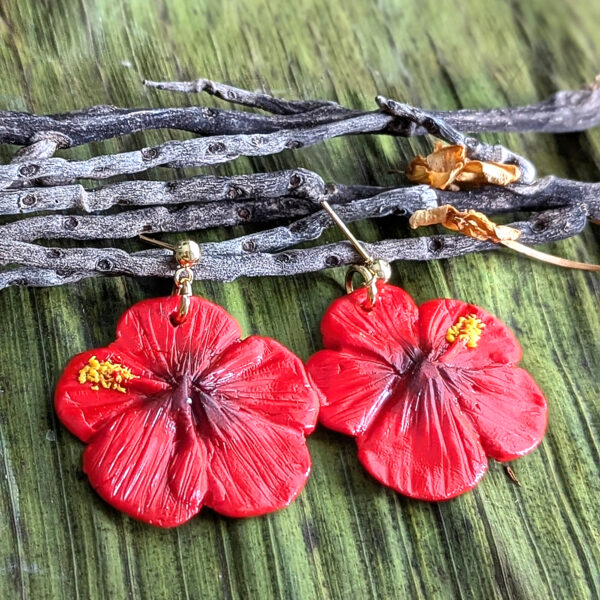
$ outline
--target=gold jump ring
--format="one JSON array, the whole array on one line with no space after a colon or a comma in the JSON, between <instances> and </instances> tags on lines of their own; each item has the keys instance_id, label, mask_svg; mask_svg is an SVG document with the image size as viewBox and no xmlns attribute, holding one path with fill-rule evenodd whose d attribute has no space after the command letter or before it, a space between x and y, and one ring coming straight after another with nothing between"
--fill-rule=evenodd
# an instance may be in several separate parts
<instances>
[{"instance_id":1,"label":"gold jump ring","mask_svg":"<svg viewBox=\"0 0 600 600\"><path fill-rule=\"evenodd\" d=\"M366 307L370 309L374 306L377 300L377 296L378 292L377 285L378 276L367 267L363 265L352 265L348 270L345 283L346 291L349 294L355 290L353 278L356 272L363 278L363 284L359 287L366 287L367 291L368 301Z\"/></svg>"}]
</instances>

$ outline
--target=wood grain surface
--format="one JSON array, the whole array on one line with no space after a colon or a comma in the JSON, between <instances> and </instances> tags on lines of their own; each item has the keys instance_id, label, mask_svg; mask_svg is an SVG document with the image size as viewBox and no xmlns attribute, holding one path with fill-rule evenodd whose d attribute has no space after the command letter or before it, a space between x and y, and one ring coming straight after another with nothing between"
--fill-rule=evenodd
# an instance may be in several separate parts
<instances>
[{"instance_id":1,"label":"wood grain surface","mask_svg":"<svg viewBox=\"0 0 600 600\"><path fill-rule=\"evenodd\" d=\"M170 293L168 281L99 278L56 289L11 289L0 293L0 599L244 599L441 598L590 599L600 597L600 323L598 275L562 270L503 251L447 261L394 265L393 283L404 286L419 302L437 296L457 297L481 305L509 323L525 347L523 366L531 371L550 400L550 427L539 450L512 465L522 485L512 483L501 465L495 463L476 491L439 505L405 499L371 479L358 463L353 440L321 428L308 440L315 469L304 492L290 508L263 518L231 520L206 511L178 530L158 530L122 516L94 494L81 470L82 444L58 424L52 405L53 389L64 365L74 353L112 341L117 317L136 300ZM102 103L130 107L219 102L143 88L141 79L188 79L203 76L289 97L332 99L359 108L372 107L377 93L429 108L486 107L535 102L561 88L576 88L592 80L600 68L600 3L589 1L453 1L231 0L2 0L0 7L0 108L52 113ZM194 292L221 304L240 320L245 332L273 336L305 358L320 347L319 321L327 305L342 293L343 269L299 277L248 279L230 284L196 283ZM431 141L361 136L272 157L239 160L211 171L219 175L304 166L336 181L383 185L395 182L410 156L429 149ZM535 161L541 176L550 173L591 181L600 179L600 131L568 135L486 135ZM63 151L62 156L83 158L109 151L126 150L185 135L164 131ZM590 226L581 237L542 249L573 259L600 263L599 228ZM410 235L404 218L394 217L355 225L365 240ZM197 241L221 240L253 229L199 231ZM149 175L158 179L183 175L159 169ZM1 148L2 162L9 161L15 148ZM131 250L143 248L133 240L121 246Z\"/></svg>"}]
</instances>

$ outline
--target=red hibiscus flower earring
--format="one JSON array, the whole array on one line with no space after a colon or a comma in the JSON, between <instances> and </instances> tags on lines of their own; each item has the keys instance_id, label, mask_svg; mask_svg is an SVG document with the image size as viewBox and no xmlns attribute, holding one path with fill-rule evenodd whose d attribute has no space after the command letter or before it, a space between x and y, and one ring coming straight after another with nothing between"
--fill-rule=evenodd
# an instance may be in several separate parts
<instances>
[{"instance_id":1,"label":"red hibiscus flower earring","mask_svg":"<svg viewBox=\"0 0 600 600\"><path fill-rule=\"evenodd\" d=\"M481 479L487 469L489 457L499 461L508 461L527 454L541 442L547 425L547 404L544 396L529 373L516 366L521 358L521 348L515 337L505 324L479 307L458 300L435 299L418 306L403 289L387 284L390 274L389 264L370 256L326 202L322 204L365 260L365 264L351 267L346 280L347 296L334 301L325 314L321 326L325 349L310 357L307 369L323 396L319 419L325 426L356 438L359 459L370 474L382 483L410 497L431 501L447 500L473 488ZM353 290L353 276L357 272L364 278L364 287Z\"/></svg>"},{"instance_id":2,"label":"red hibiscus flower earring","mask_svg":"<svg viewBox=\"0 0 600 600\"><path fill-rule=\"evenodd\" d=\"M287 506L304 487L312 465L304 437L314 429L320 403L299 358L273 339L254 335L242 340L239 325L223 308L191 294L192 267L201 257L197 243L186 241L172 248L179 265L175 277L175 296L145 300L128 309L118 322L116 341L107 346L79 354L69 362L56 388L55 406L62 423L86 444L82 465L93 487L107 502L131 516L157 526L170 527L182 524L207 506L224 515L238 517L261 515Z\"/></svg>"}]
</instances>

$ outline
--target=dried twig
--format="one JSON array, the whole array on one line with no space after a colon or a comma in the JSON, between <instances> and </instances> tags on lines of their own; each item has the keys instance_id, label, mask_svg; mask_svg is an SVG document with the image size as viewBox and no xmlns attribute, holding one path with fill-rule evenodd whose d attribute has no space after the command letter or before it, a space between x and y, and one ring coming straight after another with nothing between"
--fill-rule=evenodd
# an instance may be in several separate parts
<instances>
[{"instance_id":1,"label":"dried twig","mask_svg":"<svg viewBox=\"0 0 600 600\"><path fill-rule=\"evenodd\" d=\"M436 190L427 186L416 186L387 189L364 186L326 185L316 173L302 169L298 170L229 177L206 176L169 182L144 181L113 184L88 193L79 185L48 188L27 188L22 190L0 192L0 211L15 212L19 209L82 208L86 212L104 210L112 206L139 205L153 208L93 216L51 215L27 218L0 226L0 237L25 241L41 239L67 238L80 240L135 237L140 233L190 231L213 227L296 218L315 212L324 198L335 205L366 197L365 208L354 218L366 218L371 215L394 214L409 215L414 211L451 203L461 210L474 209L488 214L584 205L591 220L600 220L600 184L579 182L552 177L541 179L530 185L517 185L504 188L487 187L469 192L452 192ZM199 202L199 204L182 206L178 203Z\"/></svg>"},{"instance_id":2,"label":"dried twig","mask_svg":"<svg viewBox=\"0 0 600 600\"><path fill-rule=\"evenodd\" d=\"M22 112L0 111L0 143L27 145L37 141L40 135L51 134L60 138L59 147L72 147L143 131L158 129L170 129L186 131L204 136L261 133L269 133L285 129L303 128L332 122L362 113L322 102L324 108L287 116L274 116L199 106L200 107L126 109L113 106L96 106L74 112L52 115L39 115ZM390 121L389 117L380 120L380 128L385 128L385 124Z\"/></svg>"},{"instance_id":3,"label":"dried twig","mask_svg":"<svg viewBox=\"0 0 600 600\"><path fill-rule=\"evenodd\" d=\"M44 248L30 243L0 241L0 264L19 264L25 266L0 273L0 289L13 285L33 285L44 286L57 285L99 275L125 275L170 277L174 273L171 253L159 250L148 250L131 254L119 249L77 248L71 249ZM241 254L231 254L238 249L231 241L203 245L203 261L195 268L196 278L230 281L242 276L291 275L351 264L357 260L356 252L345 242L310 248L271 253L258 251L258 244L246 244ZM427 260L453 257L498 248L495 244L460 236L439 235L386 241L365 245L371 253L388 261L405 260ZM577 234L585 227L587 216L585 207L577 206L568 208L542 212L528 221L510 224L523 231L522 240L528 244L538 244L563 239ZM294 245L303 240L314 239L322 230L318 227L310 226L292 233ZM277 248L277 237L265 241L264 247ZM285 247L291 242L282 239L280 246ZM246 241L252 240L251 236L245 236Z\"/></svg>"},{"instance_id":4,"label":"dried twig","mask_svg":"<svg viewBox=\"0 0 600 600\"><path fill-rule=\"evenodd\" d=\"M496 223L483 213L470 209L462 212L449 204L444 206L415 211L409 221L411 228L434 225L441 225L446 228L482 241L492 241L534 259L566 268L600 272L600 264L572 260L542 252L523 244L519 240L522 232L518 229Z\"/></svg>"},{"instance_id":5,"label":"dried twig","mask_svg":"<svg viewBox=\"0 0 600 600\"><path fill-rule=\"evenodd\" d=\"M244 128L239 126L229 135L219 135L183 141L173 141L135 151L102 156L80 161L67 161L61 158L33 159L23 160L16 164L0 166L0 185L5 188L16 182L44 179L104 179L119 175L136 173L160 166L180 167L205 166L227 162L241 156L263 156L280 152L284 150L313 145L325 140L345 135L385 131L399 135L416 135L424 132L432 134L450 143L466 145L475 158L516 163L521 167L523 183L532 182L536 171L530 162L501 146L491 146L464 136L442 118L426 111L379 96L376 101L392 118L385 118L385 114L376 112L364 113L350 111L340 118L341 108L332 103L283 101L238 89L229 88L220 95L247 104L280 112L295 110L300 114L277 115L278 120L302 117L296 128L280 121L278 129L269 129L264 133L246 133ZM27 140L36 143L42 133L56 136L55 144L72 145L72 137L47 123L42 130L30 131ZM12 113L0 119L11 132L11 139L14 143L20 114ZM109 113L123 109L96 108L92 109L92 117L105 125L109 120ZM304 117L313 111L330 115L324 121L319 117L316 121ZM213 82L207 88L217 95L224 86ZM62 115L57 121L71 123L73 119L82 118L80 113L74 117ZM133 119L141 119L141 115L134 115ZM112 128L113 136L119 129ZM332 110L336 116L330 119ZM38 117L43 120L51 117Z\"/></svg>"},{"instance_id":6,"label":"dried twig","mask_svg":"<svg viewBox=\"0 0 600 600\"><path fill-rule=\"evenodd\" d=\"M542 101L529 105L502 108L480 109L463 109L452 111L427 110L427 113L446 122L451 127L466 133L503 132L522 132L564 133L584 130L600 125L600 75L593 83L578 90L559 91ZM178 92L204 92L229 102L266 110L272 113L285 115L303 113L323 107L336 108L348 111L346 116L355 116L356 111L351 111L331 102L293 101L278 99L264 93L256 93L206 79L199 79L192 81L170 82L144 81L145 85L159 89ZM406 137L423 135L429 132L428 128L406 117L403 123L396 121L392 132Z\"/></svg>"},{"instance_id":7,"label":"dried twig","mask_svg":"<svg viewBox=\"0 0 600 600\"><path fill-rule=\"evenodd\" d=\"M0 226L0 263L9 268L0 274L0 288L12 285L54 285L101 274L170 275L173 269L166 254L156 250L130 254L114 248L50 249L24 242L61 237L81 239L134 236L141 232L177 231L309 215L290 225L204 246L205 259L198 269L198 277L226 280L249 275L290 275L353 262L354 254L345 243L290 251L295 244L317 238L330 223L323 212L315 212L320 201L327 197L346 221L393 214L410 214L415 210L450 203L460 209L474 208L489 214L521 210L545 211L522 224L524 243L541 243L574 235L583 229L587 218L600 221L600 186L550 177L531 184L479 189L471 192L447 192L420 186L392 189L334 184L326 185L318 175L304 169L229 177L204 176L169 182L130 181L88 190L74 182L81 178L103 179L122 174L139 172L158 166L179 167L219 164L241 155L258 156L316 143L340 135L372 132L408 136L430 133L448 142L466 145L472 158L519 164L525 182L532 181L535 171L530 162L500 146L490 146L464 136L456 127L476 113L488 121L480 124L483 132L490 121L503 130L509 130L506 113L526 131L528 122L542 129L542 114L556 125L576 129L596 122L598 111L588 111L599 103L598 89L560 93L535 106L493 111L428 112L378 96L381 112L363 112L346 109L332 102L283 100L205 80L188 84L155 84L160 87L185 91L205 91L229 101L270 111L274 116L202 108L153 111L98 107L77 113L47 117L0 112L0 142L12 135L11 141L26 144L11 164L0 167L0 215L71 209L92 213L113 207L138 206L143 209L103 215L49 215L27 218ZM150 128L182 126L212 137L166 143L136 151L78 161L51 158L56 149ZM369 247L387 260L427 260L491 249L495 246L453 235L385 241ZM53 187L32 187L37 181Z\"/></svg>"},{"instance_id":8,"label":"dried twig","mask_svg":"<svg viewBox=\"0 0 600 600\"><path fill-rule=\"evenodd\" d=\"M228 135L244 133L268 133L284 129L305 128L365 114L328 101L287 101L262 93L255 93L204 79L191 82L144 82L150 86L165 90L189 92L205 92L230 102L267 110L277 116L272 116L204 107L123 109L112 106L97 106L73 112L51 115L36 115L24 112L0 111L0 143L30 145L44 138L54 138L57 147L71 147L153 129L178 129L202 135ZM600 124L600 91L595 85L579 90L561 91L540 102L527 106L478 110L466 109L451 111L427 111L436 118L442 119L453 128L469 133L535 131L553 133L585 130ZM386 133L408 137L427 134L426 129L408 119L403 121L382 113L371 113L376 117L368 121L369 129L364 131Z\"/></svg>"},{"instance_id":9,"label":"dried twig","mask_svg":"<svg viewBox=\"0 0 600 600\"><path fill-rule=\"evenodd\" d=\"M93 190L86 190L81 184L47 187L33 187L0 191L0 215L21 214L25 213L74 209L87 213L103 211L113 207L172 205L187 203L208 203L226 201L234 203L254 199L279 199L283 197L317 199L325 190L325 184L319 175L304 168L284 171L220 177L210 175L167 181L146 181L140 180L109 184ZM352 193L370 194L381 189L365 186L352 186Z\"/></svg>"},{"instance_id":10,"label":"dried twig","mask_svg":"<svg viewBox=\"0 0 600 600\"><path fill-rule=\"evenodd\" d=\"M59 179L105 179L120 175L142 172L159 166L180 167L195 167L221 164L243 156L264 156L315 144L336 137L363 132L377 114L373 113L311 128L292 130L283 130L267 134L245 134L199 138L183 141L172 141L134 151L101 156L79 161L68 161L62 158L49 158L41 160L32 160L0 166L0 187L9 187L13 182L30 181L47 178ZM499 146L488 146L482 143L470 144L481 156L485 153L504 156L512 162L518 163L522 171L522 180L526 183L531 181L535 173L533 165L525 159ZM452 128L444 127L439 129L438 137L454 144L455 134L449 139L444 137ZM422 113L416 113L421 119Z\"/></svg>"},{"instance_id":11,"label":"dried twig","mask_svg":"<svg viewBox=\"0 0 600 600\"><path fill-rule=\"evenodd\" d=\"M6 188L14 182L35 180L43 178L90 179L105 179L120 175L137 173L161 166L182 168L216 165L231 161L241 156L265 156L296 148L313 145L331 138L373 130L371 122L378 117L378 113L371 113L324 125L299 129L283 129L273 133L224 135L181 141L172 141L134 151L98 156L87 160L69 161L62 158L50 158L0 166L0 187Z\"/></svg>"},{"instance_id":12,"label":"dried twig","mask_svg":"<svg viewBox=\"0 0 600 600\"><path fill-rule=\"evenodd\" d=\"M161 90L189 93L205 93L231 103L260 109L278 115L289 115L306 113L323 108L337 109L343 111L348 115L349 109L345 109L335 102L314 100L289 100L275 97L263 92L254 92L204 78L191 81L159 81L145 80L144 85Z\"/></svg>"},{"instance_id":13,"label":"dried twig","mask_svg":"<svg viewBox=\"0 0 600 600\"><path fill-rule=\"evenodd\" d=\"M509 464L505 464L504 467L505 471L509 478L512 482L513 483L519 486L521 485L520 481L517 477L512 468Z\"/></svg>"},{"instance_id":14,"label":"dried twig","mask_svg":"<svg viewBox=\"0 0 600 600\"><path fill-rule=\"evenodd\" d=\"M406 118L425 129L428 133L441 139L451 144L465 146L469 157L476 160L515 164L521 169L521 183L530 183L535 179L536 171L532 163L501 145L490 145L466 136L442 119L421 109L380 96L375 99L383 110L401 118Z\"/></svg>"},{"instance_id":15,"label":"dried twig","mask_svg":"<svg viewBox=\"0 0 600 600\"><path fill-rule=\"evenodd\" d=\"M284 218L298 218L311 213L316 209L311 200L283 197L278 199L252 200L237 203L229 202L213 202L208 205L198 204L171 206L159 206L104 215L69 216L57 215L39 216L20 220L0 226L0 238L27 241L64 238L82 240L101 239L122 239L135 237L142 233L173 232L180 232L206 229L219 226L231 226L248 223L266 223Z\"/></svg>"}]
</instances>

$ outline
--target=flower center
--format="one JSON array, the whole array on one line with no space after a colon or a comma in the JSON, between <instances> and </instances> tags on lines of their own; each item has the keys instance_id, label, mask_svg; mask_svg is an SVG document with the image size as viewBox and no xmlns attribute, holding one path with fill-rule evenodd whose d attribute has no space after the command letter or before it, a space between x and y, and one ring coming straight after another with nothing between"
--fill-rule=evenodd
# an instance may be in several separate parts
<instances>
[{"instance_id":1,"label":"flower center","mask_svg":"<svg viewBox=\"0 0 600 600\"><path fill-rule=\"evenodd\" d=\"M476 348L486 325L474 314L468 314L470 315L460 317L453 326L448 329L446 333L446 340L450 343L454 343L457 339L465 342L467 347L472 348Z\"/></svg>"},{"instance_id":2,"label":"flower center","mask_svg":"<svg viewBox=\"0 0 600 600\"><path fill-rule=\"evenodd\" d=\"M113 363L110 359L101 362L93 355L84 367L78 372L78 380L80 384L92 383L91 390L99 391L100 387L125 393L126 389L124 384L129 380L140 377L132 374L130 368L117 363Z\"/></svg>"}]
</instances>

